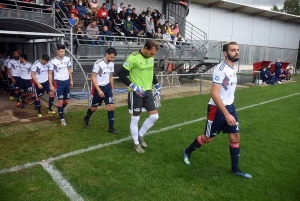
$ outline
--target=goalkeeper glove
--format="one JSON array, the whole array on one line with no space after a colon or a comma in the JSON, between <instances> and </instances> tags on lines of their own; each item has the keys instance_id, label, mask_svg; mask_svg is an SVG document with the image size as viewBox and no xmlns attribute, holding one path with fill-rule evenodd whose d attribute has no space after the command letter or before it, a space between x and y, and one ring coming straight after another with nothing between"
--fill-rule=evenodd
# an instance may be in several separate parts
<instances>
[{"instance_id":1,"label":"goalkeeper glove","mask_svg":"<svg viewBox=\"0 0 300 201\"><path fill-rule=\"evenodd\" d=\"M157 96L158 96L159 100L162 98L160 97L161 91L161 87L159 83L158 82L155 86L156 90L156 93L155 91L154 97Z\"/></svg>"},{"instance_id":2,"label":"goalkeeper glove","mask_svg":"<svg viewBox=\"0 0 300 201\"><path fill-rule=\"evenodd\" d=\"M135 85L135 84L131 83L129 86L131 90L132 89L136 94L138 98L143 97L144 93L143 88Z\"/></svg>"}]
</instances>

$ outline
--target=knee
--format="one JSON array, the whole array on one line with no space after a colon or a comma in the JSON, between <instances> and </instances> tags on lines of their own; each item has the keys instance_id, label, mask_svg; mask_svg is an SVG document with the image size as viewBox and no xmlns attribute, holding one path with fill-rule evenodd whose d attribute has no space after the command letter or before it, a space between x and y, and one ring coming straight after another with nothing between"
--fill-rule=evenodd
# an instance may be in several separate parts
<instances>
[{"instance_id":1,"label":"knee","mask_svg":"<svg viewBox=\"0 0 300 201\"><path fill-rule=\"evenodd\" d=\"M158 113L154 114L152 114L148 117L150 118L154 121L157 121L159 117Z\"/></svg>"},{"instance_id":2,"label":"knee","mask_svg":"<svg viewBox=\"0 0 300 201\"><path fill-rule=\"evenodd\" d=\"M64 100L63 103L65 105L69 104L68 103L68 100Z\"/></svg>"},{"instance_id":3,"label":"knee","mask_svg":"<svg viewBox=\"0 0 300 201\"><path fill-rule=\"evenodd\" d=\"M230 142L240 142L240 134L238 133L236 134L229 134L230 140Z\"/></svg>"},{"instance_id":4,"label":"knee","mask_svg":"<svg viewBox=\"0 0 300 201\"><path fill-rule=\"evenodd\" d=\"M206 136L207 135L202 135L201 138L203 142L204 143L208 143L212 141L213 141L213 140L212 136L211 138Z\"/></svg>"},{"instance_id":5,"label":"knee","mask_svg":"<svg viewBox=\"0 0 300 201\"><path fill-rule=\"evenodd\" d=\"M90 109L93 113L94 112L97 110L97 107L90 107Z\"/></svg>"},{"instance_id":6,"label":"knee","mask_svg":"<svg viewBox=\"0 0 300 201\"><path fill-rule=\"evenodd\" d=\"M107 105L107 110L109 111L113 111L114 110L114 106L112 104L108 104L110 105Z\"/></svg>"}]
</instances>

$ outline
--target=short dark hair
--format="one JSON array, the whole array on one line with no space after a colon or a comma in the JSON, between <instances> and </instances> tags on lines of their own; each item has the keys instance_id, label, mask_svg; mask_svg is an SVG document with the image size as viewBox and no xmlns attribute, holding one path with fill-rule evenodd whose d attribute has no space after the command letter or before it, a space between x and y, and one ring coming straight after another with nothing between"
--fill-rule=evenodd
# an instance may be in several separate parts
<instances>
[{"instance_id":1,"label":"short dark hair","mask_svg":"<svg viewBox=\"0 0 300 201\"><path fill-rule=\"evenodd\" d=\"M48 62L50 59L49 55L45 54L43 54L41 58L46 61Z\"/></svg>"},{"instance_id":2,"label":"short dark hair","mask_svg":"<svg viewBox=\"0 0 300 201\"><path fill-rule=\"evenodd\" d=\"M111 47L107 49L106 52L108 55L113 54L116 56L117 56L117 52L115 48Z\"/></svg>"},{"instance_id":3,"label":"short dark hair","mask_svg":"<svg viewBox=\"0 0 300 201\"><path fill-rule=\"evenodd\" d=\"M92 17L91 22L96 21L97 23L97 19L96 18L93 18Z\"/></svg>"},{"instance_id":4,"label":"short dark hair","mask_svg":"<svg viewBox=\"0 0 300 201\"><path fill-rule=\"evenodd\" d=\"M65 49L65 45L61 44L57 44L57 50Z\"/></svg>"},{"instance_id":5,"label":"short dark hair","mask_svg":"<svg viewBox=\"0 0 300 201\"><path fill-rule=\"evenodd\" d=\"M154 40L148 39L145 44L144 47L145 48L148 50L151 50L153 47L157 50L159 50L159 44Z\"/></svg>"},{"instance_id":6,"label":"short dark hair","mask_svg":"<svg viewBox=\"0 0 300 201\"><path fill-rule=\"evenodd\" d=\"M233 41L229 42L228 42L223 45L223 52L228 52L228 46L231 45L237 45L237 43Z\"/></svg>"},{"instance_id":7,"label":"short dark hair","mask_svg":"<svg viewBox=\"0 0 300 201\"><path fill-rule=\"evenodd\" d=\"M27 55L25 54L20 54L20 57L26 60L27 62Z\"/></svg>"},{"instance_id":8,"label":"short dark hair","mask_svg":"<svg viewBox=\"0 0 300 201\"><path fill-rule=\"evenodd\" d=\"M103 3L102 6L105 5L106 7L106 3Z\"/></svg>"}]
</instances>

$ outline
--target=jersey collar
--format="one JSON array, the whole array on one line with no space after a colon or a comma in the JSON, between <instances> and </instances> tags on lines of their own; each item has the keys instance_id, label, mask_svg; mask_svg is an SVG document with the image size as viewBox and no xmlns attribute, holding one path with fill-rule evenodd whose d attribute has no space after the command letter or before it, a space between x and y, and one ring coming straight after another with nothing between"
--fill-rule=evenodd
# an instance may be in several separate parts
<instances>
[{"instance_id":1,"label":"jersey collar","mask_svg":"<svg viewBox=\"0 0 300 201\"><path fill-rule=\"evenodd\" d=\"M139 50L139 52L145 59L149 59L147 57L143 55L141 50Z\"/></svg>"},{"instance_id":2,"label":"jersey collar","mask_svg":"<svg viewBox=\"0 0 300 201\"><path fill-rule=\"evenodd\" d=\"M234 70L235 68L231 66L224 60L224 61L228 66Z\"/></svg>"}]
</instances>

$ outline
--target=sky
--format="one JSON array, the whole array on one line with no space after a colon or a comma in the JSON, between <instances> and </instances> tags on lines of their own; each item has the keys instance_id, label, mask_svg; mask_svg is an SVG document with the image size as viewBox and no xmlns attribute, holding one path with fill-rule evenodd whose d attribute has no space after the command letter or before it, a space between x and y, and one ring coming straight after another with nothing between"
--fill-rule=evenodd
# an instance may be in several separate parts
<instances>
[{"instance_id":1,"label":"sky","mask_svg":"<svg viewBox=\"0 0 300 201\"><path fill-rule=\"evenodd\" d=\"M228 1L244 4L251 6L260 8L270 10L273 6L273 4L277 5L277 6L279 9L283 7L283 4L284 0L230 0Z\"/></svg>"}]
</instances>

